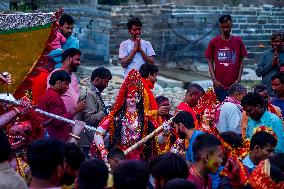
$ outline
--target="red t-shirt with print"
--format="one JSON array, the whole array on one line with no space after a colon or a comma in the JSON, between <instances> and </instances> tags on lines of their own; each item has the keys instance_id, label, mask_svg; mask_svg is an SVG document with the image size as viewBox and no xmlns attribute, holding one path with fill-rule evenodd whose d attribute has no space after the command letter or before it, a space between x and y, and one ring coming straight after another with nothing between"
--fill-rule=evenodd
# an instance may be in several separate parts
<instances>
[{"instance_id":1,"label":"red t-shirt with print","mask_svg":"<svg viewBox=\"0 0 284 189\"><path fill-rule=\"evenodd\" d=\"M238 71L241 64L241 58L247 55L247 51L243 43L241 38L236 36L232 36L230 40L225 40L220 37L222 36L217 36L210 41L205 53L205 57L208 59L214 59L215 75L216 79L226 88L229 88L238 78Z\"/></svg>"}]
</instances>

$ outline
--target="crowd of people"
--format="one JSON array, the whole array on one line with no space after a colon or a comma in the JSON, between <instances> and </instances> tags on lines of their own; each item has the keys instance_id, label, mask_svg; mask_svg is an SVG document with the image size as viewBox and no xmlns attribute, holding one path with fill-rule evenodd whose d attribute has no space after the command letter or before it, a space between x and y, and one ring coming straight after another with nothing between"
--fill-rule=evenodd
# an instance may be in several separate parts
<instances>
[{"instance_id":1,"label":"crowd of people","mask_svg":"<svg viewBox=\"0 0 284 189\"><path fill-rule=\"evenodd\" d=\"M243 58L248 54L240 37L231 35L232 19L230 15L223 15L218 19L221 35L211 40L205 53L208 62L210 75L213 82L213 88L204 89L198 84L189 85L183 100L175 109L174 115L170 114L171 103L166 96L155 97L151 90L157 80L158 68L154 63L155 52L150 42L140 39L142 23L138 18L132 19L126 24L131 38L121 43L119 51L119 56L124 72L124 81L116 97L115 103L110 107L106 106L101 93L107 86L113 75L106 67L95 68L87 85L80 87L76 74L80 61L79 41L71 35L74 24L73 18L69 15L62 15L59 21L59 28L54 39L48 46L51 50L48 54L56 64L55 69L42 76L44 83L33 83L38 85L33 95L37 96L36 100L23 97L18 105L13 105L5 101L1 102L0 129L0 189L42 188L47 189L65 188L86 189L201 189L245 188L278 189L284 188L284 127L283 123L284 101L284 69L281 68L284 42L283 33L277 32L271 36L272 49L263 53L255 73L263 78L262 83L257 85L251 93L240 83L243 69ZM0 77L1 84L7 85L12 82L11 75L4 73ZM43 115L37 109L48 113Z\"/></svg>"}]
</instances>

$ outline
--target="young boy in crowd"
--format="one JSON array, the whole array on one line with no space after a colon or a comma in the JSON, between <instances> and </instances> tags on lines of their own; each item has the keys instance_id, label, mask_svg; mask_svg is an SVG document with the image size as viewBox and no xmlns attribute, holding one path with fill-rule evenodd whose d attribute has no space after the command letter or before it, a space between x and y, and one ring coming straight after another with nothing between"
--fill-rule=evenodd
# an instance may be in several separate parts
<instances>
[{"instance_id":1,"label":"young boy in crowd","mask_svg":"<svg viewBox=\"0 0 284 189\"><path fill-rule=\"evenodd\" d=\"M113 171L119 164L120 163L125 160L125 155L123 151L119 148L117 147L113 147L115 148L111 149L107 157L109 163L108 167L109 165L109 174L107 184L107 188L112 188L113 184Z\"/></svg>"},{"instance_id":2,"label":"young boy in crowd","mask_svg":"<svg viewBox=\"0 0 284 189\"><path fill-rule=\"evenodd\" d=\"M157 157L151 161L149 166L151 175L153 176L154 180L155 189L162 189L167 181L177 178L182 178L186 179L188 176L188 167L186 161L180 156L176 154L170 152L157 156Z\"/></svg>"},{"instance_id":3,"label":"young boy in crowd","mask_svg":"<svg viewBox=\"0 0 284 189\"><path fill-rule=\"evenodd\" d=\"M149 181L149 172L147 168L143 162L139 161L129 160L131 161L127 161L123 162L116 167L113 172L114 182L114 189L147 189L147 185Z\"/></svg>"},{"instance_id":4,"label":"young boy in crowd","mask_svg":"<svg viewBox=\"0 0 284 189\"><path fill-rule=\"evenodd\" d=\"M108 174L109 172L107 167L103 161L96 159L92 160L91 160L83 162L80 167L79 171L78 184L78 188L83 189L105 189L106 187L108 176Z\"/></svg>"},{"instance_id":5,"label":"young boy in crowd","mask_svg":"<svg viewBox=\"0 0 284 189\"><path fill-rule=\"evenodd\" d=\"M211 189L212 187L212 183L211 179L209 175L211 173L215 174L217 172L223 161L223 150L222 145L220 140L214 136L210 134L205 133L198 136L197 137L193 144L193 150L194 162L190 168L188 180L196 185L197 189Z\"/></svg>"},{"instance_id":6,"label":"young boy in crowd","mask_svg":"<svg viewBox=\"0 0 284 189\"><path fill-rule=\"evenodd\" d=\"M165 110L168 110L166 111L163 113L162 113L161 117L163 122L166 121L167 121L173 116L169 113L170 109L171 106L168 98L164 96L158 96L157 98L156 96L156 101L157 103L159 108L163 106L165 106L169 108Z\"/></svg>"},{"instance_id":7,"label":"young boy in crowd","mask_svg":"<svg viewBox=\"0 0 284 189\"><path fill-rule=\"evenodd\" d=\"M67 189L74 188L74 183L79 174L79 169L82 162L84 162L85 158L85 157L82 150L75 144L73 143L65 143L64 146L64 174L60 181L60 186L62 186L62 189Z\"/></svg>"},{"instance_id":8,"label":"young boy in crowd","mask_svg":"<svg viewBox=\"0 0 284 189\"><path fill-rule=\"evenodd\" d=\"M277 139L275 134L273 135L269 133L264 131L262 131L255 133L252 137L250 143L250 151L248 155L244 158L242 162L247 168L250 174L252 172L259 163L259 162L272 156L275 150L275 148L277 144ZM273 132L272 129L271 132Z\"/></svg>"}]
</instances>

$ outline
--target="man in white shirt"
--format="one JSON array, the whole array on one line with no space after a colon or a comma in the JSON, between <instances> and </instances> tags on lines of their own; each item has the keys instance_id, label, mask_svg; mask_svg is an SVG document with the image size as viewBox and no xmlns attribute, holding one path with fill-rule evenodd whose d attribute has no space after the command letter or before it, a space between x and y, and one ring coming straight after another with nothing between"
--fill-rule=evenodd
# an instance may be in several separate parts
<instances>
[{"instance_id":1,"label":"man in white shirt","mask_svg":"<svg viewBox=\"0 0 284 189\"><path fill-rule=\"evenodd\" d=\"M139 70L141 66L142 65L147 62L147 63L154 64L154 56L156 55L150 42L144 40L140 38L142 27L142 23L139 18L135 18L130 20L129 20L127 24L129 34L130 34L131 38L122 42L120 45L119 52L119 56L120 62L122 66L124 69L124 77L126 77L130 70L134 69Z\"/></svg>"},{"instance_id":2,"label":"man in white shirt","mask_svg":"<svg viewBox=\"0 0 284 189\"><path fill-rule=\"evenodd\" d=\"M243 85L236 83L231 86L228 91L229 95L221 104L217 110L217 116L218 116L219 113L219 118L217 117L217 128L220 133L222 132L231 131L238 133L236 134L241 134L241 125L242 111L242 107L240 102L245 95L247 94L247 90L246 89Z\"/></svg>"}]
</instances>

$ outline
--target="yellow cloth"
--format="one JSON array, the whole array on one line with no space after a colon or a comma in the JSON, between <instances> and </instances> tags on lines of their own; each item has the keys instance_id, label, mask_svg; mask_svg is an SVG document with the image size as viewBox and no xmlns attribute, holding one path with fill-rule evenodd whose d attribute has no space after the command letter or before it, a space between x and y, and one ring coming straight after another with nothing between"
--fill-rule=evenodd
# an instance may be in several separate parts
<instances>
[{"instance_id":1,"label":"yellow cloth","mask_svg":"<svg viewBox=\"0 0 284 189\"><path fill-rule=\"evenodd\" d=\"M113 180L113 175L110 173L109 172L107 183L107 187L105 188L112 188L114 183Z\"/></svg>"},{"instance_id":2,"label":"yellow cloth","mask_svg":"<svg viewBox=\"0 0 284 189\"><path fill-rule=\"evenodd\" d=\"M145 115L147 115L152 117L160 124L162 124L162 120L161 116L158 116L158 111L156 110L151 110L151 105L149 96L146 89L143 89L143 97L144 111Z\"/></svg>"},{"instance_id":3,"label":"yellow cloth","mask_svg":"<svg viewBox=\"0 0 284 189\"><path fill-rule=\"evenodd\" d=\"M66 185L61 186L62 189L74 189L75 185L76 184L73 184L68 186Z\"/></svg>"},{"instance_id":4,"label":"yellow cloth","mask_svg":"<svg viewBox=\"0 0 284 189\"><path fill-rule=\"evenodd\" d=\"M0 42L1 46L0 51L0 72L8 71L12 76L12 84L8 87L9 92L13 93L21 83L32 69L35 64L41 55L44 49L50 33L51 29L51 25L49 24L44 26L26 29L21 30L9 31L0 33ZM7 90L4 86L0 86L0 92L6 92Z\"/></svg>"}]
</instances>

